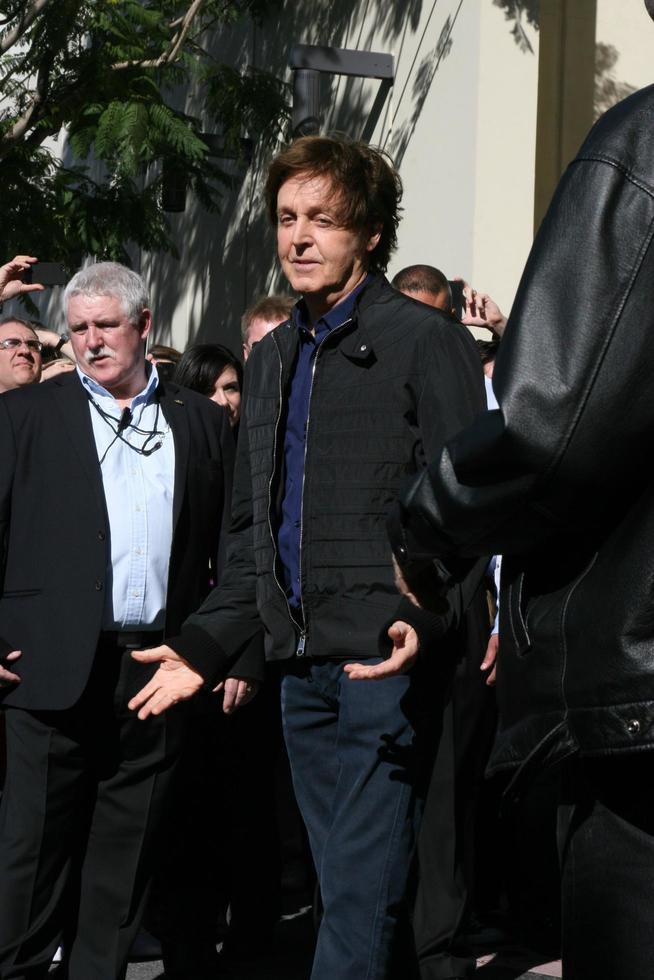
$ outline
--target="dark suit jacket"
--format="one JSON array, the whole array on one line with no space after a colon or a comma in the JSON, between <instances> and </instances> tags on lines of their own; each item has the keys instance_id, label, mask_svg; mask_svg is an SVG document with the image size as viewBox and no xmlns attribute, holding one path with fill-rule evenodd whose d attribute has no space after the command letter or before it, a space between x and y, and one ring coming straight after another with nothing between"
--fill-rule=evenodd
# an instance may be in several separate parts
<instances>
[{"instance_id":1,"label":"dark suit jacket","mask_svg":"<svg viewBox=\"0 0 654 980\"><path fill-rule=\"evenodd\" d=\"M69 708L78 700L87 682L101 629L106 590L111 588L110 535L103 488L86 395L76 373L69 373L45 383L7 392L0 401L0 657L15 648L24 652L15 669L22 679L19 685L1 692L7 705L38 710ZM197 607L208 590L210 562L214 562L225 512L229 509L234 448L226 412L205 397L167 382L160 384L157 393L163 413L172 430L175 447L173 530L165 632L177 633L184 618Z\"/></svg>"}]
</instances>

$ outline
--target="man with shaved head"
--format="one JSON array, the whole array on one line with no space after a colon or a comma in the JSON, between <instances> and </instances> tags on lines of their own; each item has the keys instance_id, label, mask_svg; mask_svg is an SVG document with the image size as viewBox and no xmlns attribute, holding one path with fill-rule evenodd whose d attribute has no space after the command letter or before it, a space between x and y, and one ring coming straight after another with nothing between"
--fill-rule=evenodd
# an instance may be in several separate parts
<instances>
[{"instance_id":1,"label":"man with shaved head","mask_svg":"<svg viewBox=\"0 0 654 980\"><path fill-rule=\"evenodd\" d=\"M432 266L421 264L417 264L404 268L393 277L391 284L394 288L418 301L442 310L446 312L452 312L452 294L450 285L444 274L438 269Z\"/></svg>"}]
</instances>

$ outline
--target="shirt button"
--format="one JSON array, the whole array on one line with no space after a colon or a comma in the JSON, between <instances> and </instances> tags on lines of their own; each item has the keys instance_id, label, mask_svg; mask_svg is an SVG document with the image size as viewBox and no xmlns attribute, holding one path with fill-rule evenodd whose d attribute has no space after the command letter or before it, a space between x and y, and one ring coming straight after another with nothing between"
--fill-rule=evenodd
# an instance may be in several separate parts
<instances>
[{"instance_id":1,"label":"shirt button","mask_svg":"<svg viewBox=\"0 0 654 980\"><path fill-rule=\"evenodd\" d=\"M141 594L139 590L133 590L132 595L136 598L140 597Z\"/></svg>"},{"instance_id":2,"label":"shirt button","mask_svg":"<svg viewBox=\"0 0 654 980\"><path fill-rule=\"evenodd\" d=\"M135 507L135 512L141 512L142 509L140 505L137 504Z\"/></svg>"},{"instance_id":3,"label":"shirt button","mask_svg":"<svg viewBox=\"0 0 654 980\"><path fill-rule=\"evenodd\" d=\"M137 555L142 555L142 548L138 547L137 546L134 550L134 553Z\"/></svg>"},{"instance_id":4,"label":"shirt button","mask_svg":"<svg viewBox=\"0 0 654 980\"><path fill-rule=\"evenodd\" d=\"M627 722L627 730L630 735L638 735L640 732L641 726L640 722L636 719L632 719Z\"/></svg>"},{"instance_id":5,"label":"shirt button","mask_svg":"<svg viewBox=\"0 0 654 980\"><path fill-rule=\"evenodd\" d=\"M101 581L100 580L96 580L94 584L94 587L96 591L101 591L103 587L103 585Z\"/></svg>"},{"instance_id":6,"label":"shirt button","mask_svg":"<svg viewBox=\"0 0 654 980\"><path fill-rule=\"evenodd\" d=\"M360 350L361 352L365 352L367 349L367 345L364 344L360 346Z\"/></svg>"},{"instance_id":7,"label":"shirt button","mask_svg":"<svg viewBox=\"0 0 654 980\"><path fill-rule=\"evenodd\" d=\"M129 471L130 475L136 475L137 472L136 468L131 467Z\"/></svg>"}]
</instances>

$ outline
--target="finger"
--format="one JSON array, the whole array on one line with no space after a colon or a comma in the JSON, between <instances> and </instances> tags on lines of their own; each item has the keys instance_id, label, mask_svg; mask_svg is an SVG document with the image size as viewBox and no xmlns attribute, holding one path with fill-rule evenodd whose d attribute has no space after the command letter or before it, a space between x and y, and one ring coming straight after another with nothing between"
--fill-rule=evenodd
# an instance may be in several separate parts
<instances>
[{"instance_id":1,"label":"finger","mask_svg":"<svg viewBox=\"0 0 654 980\"><path fill-rule=\"evenodd\" d=\"M143 663L147 663L160 662L165 660L172 661L179 661L182 659L172 649L164 645L154 648L143 650L135 650L131 651L131 656L136 660Z\"/></svg>"},{"instance_id":2,"label":"finger","mask_svg":"<svg viewBox=\"0 0 654 980\"><path fill-rule=\"evenodd\" d=\"M160 692L158 696L154 696L138 713L138 717L143 720L149 716L157 716L161 714L177 703L177 698L166 692Z\"/></svg>"},{"instance_id":3,"label":"finger","mask_svg":"<svg viewBox=\"0 0 654 980\"><path fill-rule=\"evenodd\" d=\"M17 651L12 651L3 658L7 661L14 661L18 659L22 656L22 651L16 650Z\"/></svg>"},{"instance_id":4,"label":"finger","mask_svg":"<svg viewBox=\"0 0 654 980\"><path fill-rule=\"evenodd\" d=\"M375 668L382 665L375 665L369 666L359 663L355 663L353 664L346 664L343 669L350 680L363 680L374 679L379 675L375 672Z\"/></svg>"},{"instance_id":5,"label":"finger","mask_svg":"<svg viewBox=\"0 0 654 980\"><path fill-rule=\"evenodd\" d=\"M496 673L498 667L494 666L492 671L486 680L486 686L495 686L496 682Z\"/></svg>"},{"instance_id":6,"label":"finger","mask_svg":"<svg viewBox=\"0 0 654 980\"><path fill-rule=\"evenodd\" d=\"M244 679L239 684L239 688L237 694L237 700L236 707L241 707L249 702L256 694L258 689L258 685L256 682Z\"/></svg>"},{"instance_id":7,"label":"finger","mask_svg":"<svg viewBox=\"0 0 654 980\"><path fill-rule=\"evenodd\" d=\"M43 291L46 287L42 284L21 284L18 290L19 293L26 293L32 291Z\"/></svg>"},{"instance_id":8,"label":"finger","mask_svg":"<svg viewBox=\"0 0 654 980\"><path fill-rule=\"evenodd\" d=\"M224 682L221 682L215 686L212 690L212 693L218 693L224 689Z\"/></svg>"},{"instance_id":9,"label":"finger","mask_svg":"<svg viewBox=\"0 0 654 980\"><path fill-rule=\"evenodd\" d=\"M0 667L0 684L3 685L17 683L19 683L21 679L19 676L5 669Z\"/></svg>"},{"instance_id":10,"label":"finger","mask_svg":"<svg viewBox=\"0 0 654 980\"><path fill-rule=\"evenodd\" d=\"M234 678L228 678L225 684L225 688L223 700L223 711L225 714L229 714L233 712L237 706L238 702L238 693L239 687L242 682L237 680Z\"/></svg>"},{"instance_id":11,"label":"finger","mask_svg":"<svg viewBox=\"0 0 654 980\"><path fill-rule=\"evenodd\" d=\"M344 671L348 676L350 680L378 680L393 676L403 671L406 665L405 660L393 654L390 658L376 665L351 664L345 665Z\"/></svg>"},{"instance_id":12,"label":"finger","mask_svg":"<svg viewBox=\"0 0 654 980\"><path fill-rule=\"evenodd\" d=\"M485 671L494 665L497 658L499 643L499 634L496 633L491 635L484 658L480 666L481 671Z\"/></svg>"},{"instance_id":13,"label":"finger","mask_svg":"<svg viewBox=\"0 0 654 980\"><path fill-rule=\"evenodd\" d=\"M159 684L156 678L152 678L128 703L128 708L133 711L142 706L159 688Z\"/></svg>"}]
</instances>

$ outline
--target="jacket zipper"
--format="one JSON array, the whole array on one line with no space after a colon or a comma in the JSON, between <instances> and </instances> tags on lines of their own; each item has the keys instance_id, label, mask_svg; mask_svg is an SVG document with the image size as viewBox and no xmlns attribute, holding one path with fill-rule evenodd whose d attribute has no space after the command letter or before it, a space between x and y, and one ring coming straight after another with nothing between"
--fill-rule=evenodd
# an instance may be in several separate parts
<instances>
[{"instance_id":1,"label":"jacket zipper","mask_svg":"<svg viewBox=\"0 0 654 980\"><path fill-rule=\"evenodd\" d=\"M352 321L352 316L345 321L333 328L318 348L312 366L308 411L305 426L305 441L303 463L303 471L301 497L299 563L300 591L300 600L304 629L300 631L300 635L296 653L298 657L304 656L307 633L307 622L304 605L302 583L302 567L304 524L304 494L306 475L306 467L309 427L311 415L311 403L317 363L322 348L326 340ZM281 395L280 397L280 414L281 412ZM281 387L281 374L280 376L280 389Z\"/></svg>"},{"instance_id":2,"label":"jacket zipper","mask_svg":"<svg viewBox=\"0 0 654 980\"><path fill-rule=\"evenodd\" d=\"M273 467L268 487L268 519L269 531L273 547L273 564L272 571L274 580L283 596L288 612L290 621L299 632L297 651L297 656L303 656L306 636L306 632L300 625L293 616L286 592L279 581L276 572L276 566L278 554L276 539L273 530L271 517L272 505L272 487L276 470L277 458L277 447L279 427L282 411L283 387L282 383L283 375L283 363L280 349L276 337L274 339L279 359L279 404L277 417L275 425L273 445Z\"/></svg>"}]
</instances>

